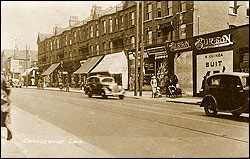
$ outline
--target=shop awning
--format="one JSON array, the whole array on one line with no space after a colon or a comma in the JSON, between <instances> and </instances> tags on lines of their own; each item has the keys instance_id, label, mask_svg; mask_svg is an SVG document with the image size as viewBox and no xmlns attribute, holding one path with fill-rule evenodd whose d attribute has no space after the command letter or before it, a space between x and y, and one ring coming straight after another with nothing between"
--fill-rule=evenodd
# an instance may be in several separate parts
<instances>
[{"instance_id":1,"label":"shop awning","mask_svg":"<svg viewBox=\"0 0 250 159\"><path fill-rule=\"evenodd\" d=\"M49 75L61 64L59 63L54 63L56 64L52 64L46 71L41 74L43 76Z\"/></svg>"},{"instance_id":2,"label":"shop awning","mask_svg":"<svg viewBox=\"0 0 250 159\"><path fill-rule=\"evenodd\" d=\"M103 57L104 56L95 56L97 57L88 58L84 64L76 71L72 74L86 74L90 72L99 62Z\"/></svg>"},{"instance_id":3,"label":"shop awning","mask_svg":"<svg viewBox=\"0 0 250 159\"><path fill-rule=\"evenodd\" d=\"M111 74L119 74L124 72L128 70L128 67L127 58L124 52L120 52L118 53L114 53L105 55L103 59L91 72L91 73L98 72L109 72Z\"/></svg>"},{"instance_id":4,"label":"shop awning","mask_svg":"<svg viewBox=\"0 0 250 159\"><path fill-rule=\"evenodd\" d=\"M29 73L35 69L38 69L38 67L33 67L28 69L19 75L24 76L25 76L29 74L31 74Z\"/></svg>"}]
</instances>

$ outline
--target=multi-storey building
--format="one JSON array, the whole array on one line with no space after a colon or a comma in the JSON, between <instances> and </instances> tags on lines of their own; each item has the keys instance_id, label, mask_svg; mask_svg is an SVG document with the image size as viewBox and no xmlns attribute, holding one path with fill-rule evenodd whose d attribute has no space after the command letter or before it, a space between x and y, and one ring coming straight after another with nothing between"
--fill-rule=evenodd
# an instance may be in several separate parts
<instances>
[{"instance_id":1,"label":"multi-storey building","mask_svg":"<svg viewBox=\"0 0 250 159\"><path fill-rule=\"evenodd\" d=\"M143 31L144 54L144 85L149 84L150 78L153 74L158 76L159 85L164 85L164 79L166 74L171 75L181 72L186 72L180 76L186 80L185 92L192 92L193 83L192 72L192 63L193 57L192 53L184 54L181 57L181 52L173 53L169 52L168 42L177 41L183 39L188 39L192 37L241 25L249 24L249 4L245 1L157 1L143 1L143 8L144 12L143 19L141 15L142 7L140 2L139 17L139 22L136 21L137 13L137 3L134 1L124 1L119 5L102 10L101 7L93 6L89 17L79 22L77 18L72 18L69 27L57 32L57 34L45 36L41 34L38 35L38 50L39 68L41 68L41 72L45 71L52 64L60 70L68 73L70 78L69 81L74 82L78 80L78 76L74 76L73 72L82 74L87 73L86 70L78 69L82 62L86 61L82 67L87 67L91 60L93 66L88 69L88 73L92 71L106 71L97 65L104 65L102 61L112 57L108 54L123 52L127 58L123 60L122 55L118 61L126 61L127 66L122 73L118 71L121 77L124 84L124 88L128 88L128 79L130 76L134 77L135 63L136 37L137 33L136 26L139 24L139 46L141 46L141 31ZM188 63L187 68L176 66L175 63L182 63L186 61ZM53 78L56 80L57 70ZM140 27L143 20L143 28ZM57 49L53 50L53 44ZM77 77L72 81L71 77ZM101 57L93 60L96 57ZM139 53L141 52L139 47Z\"/></svg>"},{"instance_id":2,"label":"multi-storey building","mask_svg":"<svg viewBox=\"0 0 250 159\"><path fill-rule=\"evenodd\" d=\"M38 61L37 57L38 53L37 51L29 50L10 50L6 49L1 52L1 70L7 78L7 79L14 78L19 78L19 75L25 71L25 70L30 68L32 67L36 67Z\"/></svg>"}]
</instances>

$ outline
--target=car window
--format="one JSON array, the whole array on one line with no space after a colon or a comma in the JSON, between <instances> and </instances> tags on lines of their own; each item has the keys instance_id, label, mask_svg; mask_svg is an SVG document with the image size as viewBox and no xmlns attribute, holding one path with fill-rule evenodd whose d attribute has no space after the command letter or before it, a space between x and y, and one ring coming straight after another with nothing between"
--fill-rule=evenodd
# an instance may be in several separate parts
<instances>
[{"instance_id":1,"label":"car window","mask_svg":"<svg viewBox=\"0 0 250 159\"><path fill-rule=\"evenodd\" d=\"M226 76L222 76L221 81L221 87L226 88L234 88L241 87L241 82L239 77L238 76L234 76L224 75Z\"/></svg>"},{"instance_id":2,"label":"car window","mask_svg":"<svg viewBox=\"0 0 250 159\"><path fill-rule=\"evenodd\" d=\"M216 76L211 78L210 79L208 82L209 86L219 86L220 84L220 76Z\"/></svg>"},{"instance_id":3,"label":"car window","mask_svg":"<svg viewBox=\"0 0 250 159\"><path fill-rule=\"evenodd\" d=\"M242 85L244 88L249 86L249 77L242 77Z\"/></svg>"},{"instance_id":4,"label":"car window","mask_svg":"<svg viewBox=\"0 0 250 159\"><path fill-rule=\"evenodd\" d=\"M105 78L101 81L104 82L113 82L113 79L111 78Z\"/></svg>"}]
</instances>

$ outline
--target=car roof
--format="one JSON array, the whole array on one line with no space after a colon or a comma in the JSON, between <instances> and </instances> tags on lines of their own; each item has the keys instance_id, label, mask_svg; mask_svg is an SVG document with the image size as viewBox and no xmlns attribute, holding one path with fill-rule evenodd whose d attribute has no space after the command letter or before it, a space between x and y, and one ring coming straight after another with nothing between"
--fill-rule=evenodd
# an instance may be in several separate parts
<instances>
[{"instance_id":1,"label":"car roof","mask_svg":"<svg viewBox=\"0 0 250 159\"><path fill-rule=\"evenodd\" d=\"M91 76L87 78L90 79L88 78L93 78L93 77L102 79L105 78L112 78L113 80L113 77L107 76L102 76L94 75L96 76Z\"/></svg>"},{"instance_id":2,"label":"car roof","mask_svg":"<svg viewBox=\"0 0 250 159\"><path fill-rule=\"evenodd\" d=\"M249 73L237 72L229 72L225 73L217 73L210 76L210 77L222 75L226 75L237 76L249 76Z\"/></svg>"}]
</instances>

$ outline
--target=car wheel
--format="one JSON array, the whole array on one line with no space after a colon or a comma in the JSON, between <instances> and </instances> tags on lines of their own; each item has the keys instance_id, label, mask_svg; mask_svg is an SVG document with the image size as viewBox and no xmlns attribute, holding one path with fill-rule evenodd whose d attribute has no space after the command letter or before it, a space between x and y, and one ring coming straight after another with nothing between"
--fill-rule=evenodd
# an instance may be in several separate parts
<instances>
[{"instance_id":1,"label":"car wheel","mask_svg":"<svg viewBox=\"0 0 250 159\"><path fill-rule=\"evenodd\" d=\"M101 93L102 98L106 99L107 97L108 96L104 94L106 93L104 92Z\"/></svg>"},{"instance_id":2,"label":"car wheel","mask_svg":"<svg viewBox=\"0 0 250 159\"><path fill-rule=\"evenodd\" d=\"M207 116L216 116L217 114L215 102L213 99L208 99L207 101L206 99L204 106L204 110Z\"/></svg>"},{"instance_id":3,"label":"car wheel","mask_svg":"<svg viewBox=\"0 0 250 159\"><path fill-rule=\"evenodd\" d=\"M119 99L124 99L124 95L119 95Z\"/></svg>"},{"instance_id":4,"label":"car wheel","mask_svg":"<svg viewBox=\"0 0 250 159\"><path fill-rule=\"evenodd\" d=\"M236 112L232 112L232 115L236 117L240 116L242 113Z\"/></svg>"}]
</instances>

